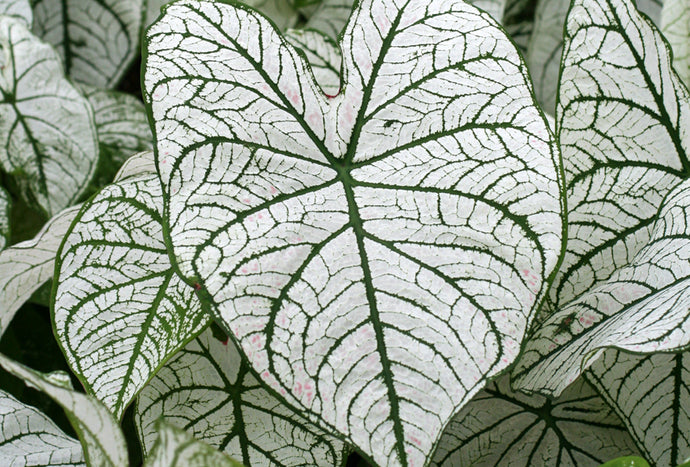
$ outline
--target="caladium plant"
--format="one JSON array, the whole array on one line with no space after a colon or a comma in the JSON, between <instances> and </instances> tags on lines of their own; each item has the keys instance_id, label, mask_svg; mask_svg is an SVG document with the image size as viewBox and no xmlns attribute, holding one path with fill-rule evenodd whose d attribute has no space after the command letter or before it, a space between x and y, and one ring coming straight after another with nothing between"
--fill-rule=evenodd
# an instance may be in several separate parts
<instances>
[{"instance_id":1,"label":"caladium plant","mask_svg":"<svg viewBox=\"0 0 690 467\"><path fill-rule=\"evenodd\" d=\"M575 0L568 2L517 0L326 0L322 2L178 0L174 2L115 0L94 3L6 0L0 4L1 89L0 292L0 366L64 407L69 424L31 407L15 385L0 383L0 458L4 463L122 465L128 461L148 465L341 465L354 462L387 465L594 465L619 456L642 455L655 465L677 465L690 455L688 334L690 93L687 88L688 7L683 1ZM31 360L16 343L27 300L40 309L48 296L56 341L66 360L37 372L17 362ZM142 42L142 102L116 89Z\"/></svg>"}]
</instances>

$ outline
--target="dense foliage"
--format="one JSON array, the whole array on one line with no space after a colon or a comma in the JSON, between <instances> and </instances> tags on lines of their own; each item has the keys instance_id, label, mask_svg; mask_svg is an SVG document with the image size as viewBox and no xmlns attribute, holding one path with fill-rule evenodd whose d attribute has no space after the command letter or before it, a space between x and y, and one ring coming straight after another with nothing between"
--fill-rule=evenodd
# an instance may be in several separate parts
<instances>
[{"instance_id":1,"label":"dense foliage","mask_svg":"<svg viewBox=\"0 0 690 467\"><path fill-rule=\"evenodd\" d=\"M4 465L596 465L623 456L641 456L652 465L677 466L690 457L690 5L687 0L0 0L0 463ZM647 465L640 457L623 457L619 465Z\"/></svg>"}]
</instances>

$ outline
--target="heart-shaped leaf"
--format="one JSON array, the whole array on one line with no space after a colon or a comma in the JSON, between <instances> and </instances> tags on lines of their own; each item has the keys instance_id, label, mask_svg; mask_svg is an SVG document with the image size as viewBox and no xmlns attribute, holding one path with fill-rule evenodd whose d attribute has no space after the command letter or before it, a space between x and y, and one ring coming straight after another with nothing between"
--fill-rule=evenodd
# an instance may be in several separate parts
<instances>
[{"instance_id":1,"label":"heart-shaped leaf","mask_svg":"<svg viewBox=\"0 0 690 467\"><path fill-rule=\"evenodd\" d=\"M687 86L690 87L690 3L685 0L664 0L661 15L661 29L664 35L669 42L673 51L673 64L676 71Z\"/></svg>"},{"instance_id":2,"label":"heart-shaped leaf","mask_svg":"<svg viewBox=\"0 0 690 467\"><path fill-rule=\"evenodd\" d=\"M0 15L15 16L24 20L25 24L30 27L33 21L33 14L29 0L4 0L0 5Z\"/></svg>"},{"instance_id":3,"label":"heart-shaped leaf","mask_svg":"<svg viewBox=\"0 0 690 467\"><path fill-rule=\"evenodd\" d=\"M145 467L186 467L190 466L243 467L243 465L208 445L195 439L185 431L160 421L155 425L158 438L146 460Z\"/></svg>"},{"instance_id":4,"label":"heart-shaped leaf","mask_svg":"<svg viewBox=\"0 0 690 467\"><path fill-rule=\"evenodd\" d=\"M143 175L108 186L85 205L68 233L58 254L54 310L54 323L57 337L71 367L86 389L104 403L119 419L133 398L156 371L169 357L202 330L209 318L202 312L192 287L184 283L173 271L163 239L160 211L163 203L160 184L156 175Z\"/></svg>"},{"instance_id":5,"label":"heart-shaped leaf","mask_svg":"<svg viewBox=\"0 0 690 467\"><path fill-rule=\"evenodd\" d=\"M63 61L66 73L75 81L101 88L112 88L116 86L138 52L142 24L143 8L143 0L33 0L33 12L34 16L33 29L34 33L55 47Z\"/></svg>"},{"instance_id":6,"label":"heart-shaped leaf","mask_svg":"<svg viewBox=\"0 0 690 467\"><path fill-rule=\"evenodd\" d=\"M678 465L690 456L690 353L658 353L650 355L637 355L609 348L584 374L622 418L647 458L656 465Z\"/></svg>"},{"instance_id":7,"label":"heart-shaped leaf","mask_svg":"<svg viewBox=\"0 0 690 467\"><path fill-rule=\"evenodd\" d=\"M136 420L144 449L154 451L153 444L157 436L157 421L162 417L169 422L186 430L197 439L205 442L248 465L269 465L296 466L301 465L342 466L345 444L323 432L284 405L261 386L252 374L232 341L219 341L210 328L173 357L141 392L137 404Z\"/></svg>"},{"instance_id":8,"label":"heart-shaped leaf","mask_svg":"<svg viewBox=\"0 0 690 467\"><path fill-rule=\"evenodd\" d=\"M188 281L196 281L219 320L233 333L258 375L292 404L339 432L379 464L424 464L447 420L493 375L511 364L560 254L562 223L558 166L546 122L535 106L520 55L490 17L462 1L433 1L399 7L384 0L368 0L358 4L342 36L343 82L340 94L328 98L316 84L305 60L262 16L239 6L203 1L182 1L169 5L163 18L148 30L144 93L155 122L156 154L166 202L165 219L176 263Z\"/></svg>"},{"instance_id":9,"label":"heart-shaped leaf","mask_svg":"<svg viewBox=\"0 0 690 467\"><path fill-rule=\"evenodd\" d=\"M84 465L84 456L82 448L79 442L67 435L55 425L51 419L34 408L20 402L0 389L0 463L4 465L51 466Z\"/></svg>"},{"instance_id":10,"label":"heart-shaped leaf","mask_svg":"<svg viewBox=\"0 0 690 467\"><path fill-rule=\"evenodd\" d=\"M582 378L572 385L557 399L553 400L537 395L530 396L511 390L508 375L490 384L475 396L454 418L444 432L434 457L433 465L450 466L480 465L493 466L573 466L598 465L614 457L638 453L635 445L621 421L601 397Z\"/></svg>"},{"instance_id":11,"label":"heart-shaped leaf","mask_svg":"<svg viewBox=\"0 0 690 467\"><path fill-rule=\"evenodd\" d=\"M0 337L4 333L18 310L30 297L37 290L53 276L55 256L64 237L70 226L80 210L81 206L75 206L64 211L53 217L33 239L12 246L0 252Z\"/></svg>"},{"instance_id":12,"label":"heart-shaped leaf","mask_svg":"<svg viewBox=\"0 0 690 467\"><path fill-rule=\"evenodd\" d=\"M22 189L22 193L29 204L45 211L48 215L52 215L73 204L87 185L95 169L98 153L96 135L91 108L87 101L64 76L63 69L59 58L51 46L44 43L31 34L22 20L12 17L0 17L0 162L4 171L13 176Z\"/></svg>"},{"instance_id":13,"label":"heart-shaped leaf","mask_svg":"<svg viewBox=\"0 0 690 467\"><path fill-rule=\"evenodd\" d=\"M62 384L58 384L49 377L28 368L0 354L0 366L13 375L25 381L26 384L46 394L62 407L80 439L88 465L108 467L120 467L126 465L128 460L124 438L119 426L107 409L94 398L67 388Z\"/></svg>"},{"instance_id":14,"label":"heart-shaped leaf","mask_svg":"<svg viewBox=\"0 0 690 467\"><path fill-rule=\"evenodd\" d=\"M685 292L690 276L687 260L690 250L690 231L686 231L690 193L688 185L678 187L659 210L665 195L690 172L690 95L671 68L668 47L656 28L628 3L618 0L575 0L568 20L566 49L561 80L558 121L568 189L568 241L566 254L552 296L559 312L550 316L531 337L514 372L518 387L558 394L608 345L643 352L677 348L690 342L690 318L687 313L690 294Z\"/></svg>"}]
</instances>

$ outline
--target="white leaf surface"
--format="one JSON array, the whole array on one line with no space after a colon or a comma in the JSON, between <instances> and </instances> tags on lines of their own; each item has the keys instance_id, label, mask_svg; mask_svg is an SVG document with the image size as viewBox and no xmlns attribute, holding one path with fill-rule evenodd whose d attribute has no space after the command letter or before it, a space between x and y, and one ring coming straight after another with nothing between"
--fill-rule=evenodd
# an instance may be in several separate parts
<instances>
[{"instance_id":1,"label":"white leaf surface","mask_svg":"<svg viewBox=\"0 0 690 467\"><path fill-rule=\"evenodd\" d=\"M300 465L333 466L343 465L344 443L326 434L285 406L260 385L252 374L233 343L226 339L223 343L208 329L173 357L141 392L137 404L136 419L145 452L155 450L152 446L157 436L157 421L162 417L168 422L187 431L197 439L211 445L247 465L263 465L296 466Z\"/></svg>"},{"instance_id":2,"label":"white leaf surface","mask_svg":"<svg viewBox=\"0 0 690 467\"><path fill-rule=\"evenodd\" d=\"M3 0L0 4L0 15L15 16L24 20L25 24L30 27L33 21L33 14L29 0Z\"/></svg>"},{"instance_id":3,"label":"white leaf surface","mask_svg":"<svg viewBox=\"0 0 690 467\"><path fill-rule=\"evenodd\" d=\"M54 271L54 261L59 247L68 229L80 210L81 206L75 206L63 211L50 219L34 239L16 244L0 252L0 337L4 333L17 311L39 287L52 278Z\"/></svg>"},{"instance_id":4,"label":"white leaf surface","mask_svg":"<svg viewBox=\"0 0 690 467\"><path fill-rule=\"evenodd\" d=\"M0 366L13 375L25 381L29 385L46 394L63 408L79 437L85 454L87 465L120 467L128 464L127 451L123 435L117 423L107 409L95 399L89 396L55 384L41 374L22 365L0 354Z\"/></svg>"},{"instance_id":5,"label":"white leaf surface","mask_svg":"<svg viewBox=\"0 0 690 467\"><path fill-rule=\"evenodd\" d=\"M284 36L287 41L296 48L300 49L304 52L317 84L318 84L326 95L335 96L340 92L340 78L341 58L340 51L336 43L323 36L320 32L311 30L293 30L286 31Z\"/></svg>"},{"instance_id":6,"label":"white leaf surface","mask_svg":"<svg viewBox=\"0 0 690 467\"><path fill-rule=\"evenodd\" d=\"M111 88L115 87L137 54L142 25L143 7L143 0L33 0L34 21L33 26L34 33L55 47L61 58L67 74L75 81L101 88Z\"/></svg>"},{"instance_id":7,"label":"white leaf surface","mask_svg":"<svg viewBox=\"0 0 690 467\"><path fill-rule=\"evenodd\" d=\"M52 420L34 408L19 401L6 392L0 390L0 464L8 466L20 465L29 466L84 466L84 455L80 443L66 434L56 426Z\"/></svg>"},{"instance_id":8,"label":"white leaf surface","mask_svg":"<svg viewBox=\"0 0 690 467\"><path fill-rule=\"evenodd\" d=\"M10 196L5 189L0 187L0 252L4 249L10 237L10 220L11 200ZM0 325L0 330L3 328Z\"/></svg>"},{"instance_id":9,"label":"white leaf surface","mask_svg":"<svg viewBox=\"0 0 690 467\"><path fill-rule=\"evenodd\" d=\"M433 465L450 467L461 466L560 466L596 466L616 457L638 453L633 441L621 421L601 397L582 378L572 385L557 399L553 400L537 395L528 395L511 390L509 379L507 375L491 383L474 397L451 422L444 432L434 456Z\"/></svg>"},{"instance_id":10,"label":"white leaf surface","mask_svg":"<svg viewBox=\"0 0 690 467\"><path fill-rule=\"evenodd\" d=\"M676 71L687 86L690 87L690 2L687 0L664 0L663 7L661 13L661 30L665 37L669 42L673 51L673 64Z\"/></svg>"},{"instance_id":11,"label":"white leaf surface","mask_svg":"<svg viewBox=\"0 0 690 467\"><path fill-rule=\"evenodd\" d=\"M23 21L12 17L0 17L0 162L4 171L13 176L22 189L27 202L52 215L73 204L85 188L92 176L97 162L98 150L92 112L88 102L64 76L61 61L51 46L42 42L29 31Z\"/></svg>"},{"instance_id":12,"label":"white leaf surface","mask_svg":"<svg viewBox=\"0 0 690 467\"><path fill-rule=\"evenodd\" d=\"M626 424L650 463L661 466L666 465L677 466L690 456L690 355L687 351L679 353L657 353L649 355L637 355L609 348L584 374L616 411Z\"/></svg>"},{"instance_id":13,"label":"white leaf surface","mask_svg":"<svg viewBox=\"0 0 690 467\"><path fill-rule=\"evenodd\" d=\"M214 448L195 439L185 431L163 422L158 422L157 427L158 438L146 460L145 467L206 467L210 466L219 467L243 467L243 465L226 456Z\"/></svg>"},{"instance_id":14,"label":"white leaf surface","mask_svg":"<svg viewBox=\"0 0 690 467\"><path fill-rule=\"evenodd\" d=\"M578 299L561 308L544 322L528 342L515 372L518 376L516 383L519 387L557 394L598 358L607 346L645 353L677 349L687 346L690 342L690 269L688 263L690 253L690 180L686 180L673 190L663 204L649 242L628 265L617 269L609 280L595 287Z\"/></svg>"},{"instance_id":15,"label":"white leaf surface","mask_svg":"<svg viewBox=\"0 0 690 467\"><path fill-rule=\"evenodd\" d=\"M533 102L523 64L515 48L490 18L462 1L411 2L404 10L387 1L360 2L342 36L343 86L338 96L328 98L316 84L305 61L265 20L247 9L213 2L180 1L167 7L167 15L148 30L145 93L155 123L157 164L164 186L165 218L176 263L189 282L194 281L263 380L303 412L340 433L381 465L424 464L448 419L482 386L484 380L510 365L560 254L562 222L558 168L546 122Z\"/></svg>"},{"instance_id":16,"label":"white leaf surface","mask_svg":"<svg viewBox=\"0 0 690 467\"><path fill-rule=\"evenodd\" d=\"M54 309L54 324L57 337L71 367L86 389L106 405L119 418L137 393L168 358L203 329L208 320L195 296L193 287L183 282L175 273L169 259L163 237L160 213L163 204L160 183L155 175L150 174L109 185L85 205L67 234L58 256Z\"/></svg>"}]
</instances>

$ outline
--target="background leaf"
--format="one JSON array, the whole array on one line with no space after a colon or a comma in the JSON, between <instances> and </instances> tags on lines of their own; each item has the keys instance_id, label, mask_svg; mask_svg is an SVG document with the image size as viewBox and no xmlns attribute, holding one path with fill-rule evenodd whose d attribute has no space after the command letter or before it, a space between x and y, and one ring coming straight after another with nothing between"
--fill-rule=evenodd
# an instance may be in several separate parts
<instances>
[{"instance_id":1,"label":"background leaf","mask_svg":"<svg viewBox=\"0 0 690 467\"><path fill-rule=\"evenodd\" d=\"M673 51L673 64L676 71L684 82L686 86L690 87L690 3L685 0L664 0L663 7L661 13L661 29L663 34L670 44Z\"/></svg>"}]
</instances>

